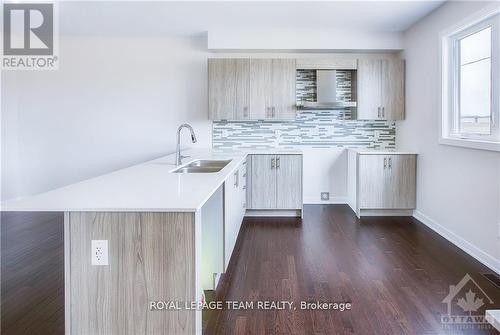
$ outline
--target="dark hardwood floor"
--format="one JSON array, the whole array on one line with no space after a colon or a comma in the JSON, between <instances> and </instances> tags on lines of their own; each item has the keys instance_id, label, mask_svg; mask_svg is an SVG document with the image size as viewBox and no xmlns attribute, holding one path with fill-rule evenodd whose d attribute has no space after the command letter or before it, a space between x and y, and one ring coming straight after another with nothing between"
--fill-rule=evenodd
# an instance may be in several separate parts
<instances>
[{"instance_id":1,"label":"dark hardwood floor","mask_svg":"<svg viewBox=\"0 0 500 335\"><path fill-rule=\"evenodd\" d=\"M446 305L441 302L448 295L449 285L455 285L468 273L495 303L487 306L500 308L500 290L480 274L490 270L412 218L397 217L389 218L363 218L360 223L346 205L312 205L305 207L304 219L282 218L247 218L238 244L237 255L231 262L229 271L216 297L221 300L292 300L297 304L301 301L348 301L352 303L352 311L289 311L233 310L211 311L205 334L440 334L496 334L496 330L443 330L441 323L441 314L446 314Z\"/></svg>"},{"instance_id":2,"label":"dark hardwood floor","mask_svg":"<svg viewBox=\"0 0 500 335\"><path fill-rule=\"evenodd\" d=\"M64 272L63 249L63 213L29 213L1 212L1 219L1 335L21 335L64 334Z\"/></svg>"},{"instance_id":3,"label":"dark hardwood floor","mask_svg":"<svg viewBox=\"0 0 500 335\"><path fill-rule=\"evenodd\" d=\"M500 308L500 290L480 274L490 271L475 260L412 218L366 218L359 222L347 206L339 205L324 206L310 205L305 207L304 219L282 218L246 218L236 251L227 274L215 298L223 300L238 300L347 301L352 303L352 311L283 311L233 310L213 311L208 313L206 334L452 334L497 334L492 330L442 330L439 316L446 313L446 305L440 302L447 296L450 285L456 285L467 272L496 304L487 306ZM1 267L2 335L33 334L64 334L63 218L61 213L2 213L1 232Z\"/></svg>"}]
</instances>

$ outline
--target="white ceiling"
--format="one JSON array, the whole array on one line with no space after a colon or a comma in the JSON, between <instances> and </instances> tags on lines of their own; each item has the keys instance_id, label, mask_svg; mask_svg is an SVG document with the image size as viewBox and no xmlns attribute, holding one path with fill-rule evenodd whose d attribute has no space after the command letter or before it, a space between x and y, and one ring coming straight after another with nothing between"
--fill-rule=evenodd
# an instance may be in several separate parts
<instances>
[{"instance_id":1,"label":"white ceiling","mask_svg":"<svg viewBox=\"0 0 500 335\"><path fill-rule=\"evenodd\" d=\"M195 2L129 1L74 1L76 2L60 2L60 30L61 34L80 35L146 35L150 36L173 35L198 35L210 31L222 31L227 30L238 31L325 30L346 30L388 32L399 32L405 30L420 19L444 3L444 1L331 1L313 2L309 1L237 2L215 2L211 1Z\"/></svg>"}]
</instances>

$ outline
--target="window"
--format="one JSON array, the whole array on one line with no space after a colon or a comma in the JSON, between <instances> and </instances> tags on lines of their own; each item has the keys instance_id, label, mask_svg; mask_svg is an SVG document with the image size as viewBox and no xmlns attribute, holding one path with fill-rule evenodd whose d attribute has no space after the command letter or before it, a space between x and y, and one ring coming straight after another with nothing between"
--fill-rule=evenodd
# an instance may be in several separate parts
<instances>
[{"instance_id":1,"label":"window","mask_svg":"<svg viewBox=\"0 0 500 335\"><path fill-rule=\"evenodd\" d=\"M491 88L491 27L488 27L472 34L457 41L457 53L459 60L459 64L457 68L458 74L458 92L459 102L457 105L457 115L458 119L456 133L463 136L482 135L491 135L492 129Z\"/></svg>"},{"instance_id":2,"label":"window","mask_svg":"<svg viewBox=\"0 0 500 335\"><path fill-rule=\"evenodd\" d=\"M496 150L500 151L499 110L499 98L500 88L499 83L500 71L499 67L500 55L500 16L497 11L469 26L465 27L443 36L443 117L441 143L461 145L468 142L465 146Z\"/></svg>"}]
</instances>

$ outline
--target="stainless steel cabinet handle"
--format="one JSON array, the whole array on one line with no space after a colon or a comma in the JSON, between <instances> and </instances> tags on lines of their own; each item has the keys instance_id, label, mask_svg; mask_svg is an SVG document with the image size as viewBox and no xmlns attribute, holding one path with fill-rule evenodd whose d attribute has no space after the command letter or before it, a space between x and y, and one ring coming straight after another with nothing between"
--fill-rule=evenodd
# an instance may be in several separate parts
<instances>
[{"instance_id":1,"label":"stainless steel cabinet handle","mask_svg":"<svg viewBox=\"0 0 500 335\"><path fill-rule=\"evenodd\" d=\"M244 107L243 110L243 115L244 117L248 117L248 107Z\"/></svg>"},{"instance_id":2,"label":"stainless steel cabinet handle","mask_svg":"<svg viewBox=\"0 0 500 335\"><path fill-rule=\"evenodd\" d=\"M234 177L234 186L237 187L239 186L239 170L237 170L236 172L235 170Z\"/></svg>"},{"instance_id":3,"label":"stainless steel cabinet handle","mask_svg":"<svg viewBox=\"0 0 500 335\"><path fill-rule=\"evenodd\" d=\"M275 168L275 158L272 158L271 161L271 169Z\"/></svg>"},{"instance_id":4,"label":"stainless steel cabinet handle","mask_svg":"<svg viewBox=\"0 0 500 335\"><path fill-rule=\"evenodd\" d=\"M385 118L385 107L382 107L382 118Z\"/></svg>"},{"instance_id":5,"label":"stainless steel cabinet handle","mask_svg":"<svg viewBox=\"0 0 500 335\"><path fill-rule=\"evenodd\" d=\"M276 160L276 168L280 168L280 159L279 156Z\"/></svg>"},{"instance_id":6,"label":"stainless steel cabinet handle","mask_svg":"<svg viewBox=\"0 0 500 335\"><path fill-rule=\"evenodd\" d=\"M388 164L388 168L391 169L392 169L392 158L389 158Z\"/></svg>"},{"instance_id":7,"label":"stainless steel cabinet handle","mask_svg":"<svg viewBox=\"0 0 500 335\"><path fill-rule=\"evenodd\" d=\"M275 115L275 108L273 105L272 110L272 116L274 119Z\"/></svg>"},{"instance_id":8,"label":"stainless steel cabinet handle","mask_svg":"<svg viewBox=\"0 0 500 335\"><path fill-rule=\"evenodd\" d=\"M387 167L387 159L388 158L384 157L384 169L388 168Z\"/></svg>"},{"instance_id":9,"label":"stainless steel cabinet handle","mask_svg":"<svg viewBox=\"0 0 500 335\"><path fill-rule=\"evenodd\" d=\"M378 118L382 117L381 116L380 107L377 108L378 114Z\"/></svg>"}]
</instances>

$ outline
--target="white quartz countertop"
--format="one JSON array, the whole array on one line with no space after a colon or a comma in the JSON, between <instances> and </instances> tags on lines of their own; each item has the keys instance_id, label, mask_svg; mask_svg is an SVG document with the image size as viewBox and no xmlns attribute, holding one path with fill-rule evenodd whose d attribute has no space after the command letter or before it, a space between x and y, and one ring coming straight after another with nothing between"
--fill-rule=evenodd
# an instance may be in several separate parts
<instances>
[{"instance_id":1,"label":"white quartz countertop","mask_svg":"<svg viewBox=\"0 0 500 335\"><path fill-rule=\"evenodd\" d=\"M198 159L231 159L232 161L217 173L171 173L175 168L175 154L166 156L100 176L40 194L16 200L6 201L1 204L1 211L116 211L169 212L189 212L198 210L235 170L249 153L258 153L256 151L246 152L217 152L210 149L183 150L183 154L191 156L183 159L183 165ZM259 154L278 154L293 153L300 154L300 151L258 151Z\"/></svg>"},{"instance_id":2,"label":"white quartz countertop","mask_svg":"<svg viewBox=\"0 0 500 335\"><path fill-rule=\"evenodd\" d=\"M347 149L350 150L359 154L366 155L417 155L417 152L411 151L391 150L383 149L385 150L377 149L366 149L351 148Z\"/></svg>"},{"instance_id":3,"label":"white quartz countertop","mask_svg":"<svg viewBox=\"0 0 500 335\"><path fill-rule=\"evenodd\" d=\"M232 150L225 150L221 149L212 151L215 153L232 154L245 154L252 155L250 154L260 155L264 155L268 154L273 155L284 155L288 154L292 155L297 154L303 154L303 151L295 149L281 149L277 148L279 149L264 149Z\"/></svg>"}]
</instances>

